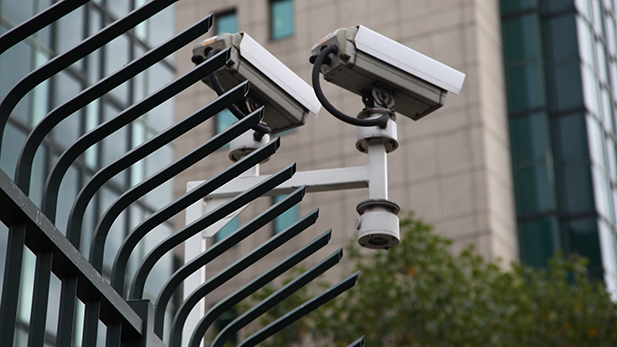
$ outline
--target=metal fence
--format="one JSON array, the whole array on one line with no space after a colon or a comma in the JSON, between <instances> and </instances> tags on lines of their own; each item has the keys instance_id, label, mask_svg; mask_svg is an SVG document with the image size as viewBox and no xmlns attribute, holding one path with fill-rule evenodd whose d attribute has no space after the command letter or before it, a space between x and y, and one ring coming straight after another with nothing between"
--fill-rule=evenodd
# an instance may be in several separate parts
<instances>
[{"instance_id":1,"label":"metal fence","mask_svg":"<svg viewBox=\"0 0 617 347\"><path fill-rule=\"evenodd\" d=\"M0 340L3 347L14 344L24 248L28 248L37 256L27 346L43 346L45 326L48 314L50 282L52 272L61 280L56 346L73 346L77 325L83 325L81 346L96 346L99 321L106 325L106 346L137 346L182 345L182 330L189 312L207 294L314 223L319 212L315 210L202 284L182 302L171 323L170 336L162 336L166 309L173 295L186 278L302 200L306 189L300 188L250 221L194 259L189 260L170 277L153 304L142 297L146 280L159 259L184 241L292 177L295 172L295 165L289 166L176 232L155 246L142 261L134 277L128 281L126 274L128 259L139 242L154 228L276 152L279 146L278 138L235 163L217 175L154 213L130 232L117 252L109 282L101 275L106 241L113 222L133 203L154 189L258 124L263 117L263 109L257 110L122 194L100 218L94 230L84 230L83 225L86 206L104 184L114 176L245 97L248 92L249 81L242 83L194 113L138 146L101 169L82 187L70 212L66 231L62 233L55 225L60 185L72 163L89 148L224 65L229 59L230 50L219 52L190 71L82 136L61 155L47 177L40 210L28 197L35 153L51 130L62 121L95 100L199 37L210 29L214 18L210 15L91 86L50 112L33 128L21 150L13 180L0 169L0 219L9 229L0 310ZM152 0L29 73L12 88L0 104L0 144L8 120L19 101L33 88L170 5L175 0ZM188 343L198 347L206 331L221 314L327 244L331 237L328 231L236 291L210 309L199 322ZM239 330L340 261L342 251L338 250L227 325L216 337L211 346L222 346ZM253 346L355 285L357 272L240 342L239 346ZM0 37L0 54L88 1L82 0L62 0ZM87 257L78 250L83 232L92 234L92 243ZM86 305L83 320L75 315L77 299ZM360 338L349 346L362 346L364 340Z\"/></svg>"}]
</instances>

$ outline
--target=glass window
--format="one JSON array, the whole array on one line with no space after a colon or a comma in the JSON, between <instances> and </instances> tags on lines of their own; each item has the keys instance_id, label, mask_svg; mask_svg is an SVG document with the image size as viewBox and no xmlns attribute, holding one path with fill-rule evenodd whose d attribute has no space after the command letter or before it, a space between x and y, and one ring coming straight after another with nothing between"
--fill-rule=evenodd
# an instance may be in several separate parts
<instances>
[{"instance_id":1,"label":"glass window","mask_svg":"<svg viewBox=\"0 0 617 347\"><path fill-rule=\"evenodd\" d=\"M500 0L501 10L502 15L519 12L530 9L538 8L538 0L521 0L517 1L505 0Z\"/></svg>"},{"instance_id":2,"label":"glass window","mask_svg":"<svg viewBox=\"0 0 617 347\"><path fill-rule=\"evenodd\" d=\"M112 14L117 18L119 18L124 16L129 13L130 7L130 1L124 0L107 0L106 5L107 3L107 7Z\"/></svg>"},{"instance_id":3,"label":"glass window","mask_svg":"<svg viewBox=\"0 0 617 347\"><path fill-rule=\"evenodd\" d=\"M599 36L603 36L603 24L602 20L603 20L601 5L600 1L596 0L595 1L591 1L593 10L593 20L591 21L593 25L595 31Z\"/></svg>"},{"instance_id":4,"label":"glass window","mask_svg":"<svg viewBox=\"0 0 617 347\"><path fill-rule=\"evenodd\" d=\"M294 27L293 4L292 0L278 0L270 2L270 17L271 39L276 40L282 39L294 35Z\"/></svg>"},{"instance_id":5,"label":"glass window","mask_svg":"<svg viewBox=\"0 0 617 347\"><path fill-rule=\"evenodd\" d=\"M560 207L565 214L584 213L594 211L593 189L591 178L590 166L587 164L571 166L564 167L560 171L561 176L560 183Z\"/></svg>"},{"instance_id":6,"label":"glass window","mask_svg":"<svg viewBox=\"0 0 617 347\"><path fill-rule=\"evenodd\" d=\"M594 193L596 208L598 213L608 220L613 221L614 219L613 213L612 198L611 190L608 178L606 172L600 169L593 167L592 169L593 175L593 179Z\"/></svg>"},{"instance_id":7,"label":"glass window","mask_svg":"<svg viewBox=\"0 0 617 347\"><path fill-rule=\"evenodd\" d=\"M507 96L508 108L510 112L517 112L529 109L543 106L545 103L545 92L542 68L536 63L513 68L509 68L506 72L507 90Z\"/></svg>"},{"instance_id":8,"label":"glass window","mask_svg":"<svg viewBox=\"0 0 617 347\"><path fill-rule=\"evenodd\" d=\"M112 74L129 62L130 58L129 52L130 44L130 38L126 35L122 35L108 43L105 47L105 75L107 76ZM129 83L128 81L111 90L111 94L114 96L125 105L128 105L129 89L128 87Z\"/></svg>"},{"instance_id":9,"label":"glass window","mask_svg":"<svg viewBox=\"0 0 617 347\"><path fill-rule=\"evenodd\" d=\"M227 12L217 15L215 19L216 35L227 33L236 33L238 28L237 27L237 15L234 9L234 11ZM227 108L217 114L215 117L215 135L225 130L233 124L237 119Z\"/></svg>"},{"instance_id":10,"label":"glass window","mask_svg":"<svg viewBox=\"0 0 617 347\"><path fill-rule=\"evenodd\" d=\"M128 149L128 133L126 126L117 130L102 140L101 161L101 166L106 166L124 155ZM115 117L119 114L119 110L113 106L106 103L103 108L104 119L107 121ZM122 172L112 178L113 181L123 187L126 185L126 174Z\"/></svg>"},{"instance_id":11,"label":"glass window","mask_svg":"<svg viewBox=\"0 0 617 347\"><path fill-rule=\"evenodd\" d=\"M515 183L517 214L520 216L546 212L554 208L554 197L555 195L552 176L544 163L529 167L519 168L515 170Z\"/></svg>"},{"instance_id":12,"label":"glass window","mask_svg":"<svg viewBox=\"0 0 617 347\"><path fill-rule=\"evenodd\" d=\"M612 16L605 16L606 36L607 45L609 52L613 55L617 54L616 44L615 39L616 41L616 37L615 35L617 31L617 28L615 27L615 23Z\"/></svg>"},{"instance_id":13,"label":"glass window","mask_svg":"<svg viewBox=\"0 0 617 347\"><path fill-rule=\"evenodd\" d=\"M63 53L71 49L77 45L83 40L84 30L84 10L85 6L82 6L63 17L56 22L57 31L56 36L63 39L56 40L56 49L58 53ZM83 69L82 59L74 64L73 66L79 69Z\"/></svg>"},{"instance_id":14,"label":"glass window","mask_svg":"<svg viewBox=\"0 0 617 347\"><path fill-rule=\"evenodd\" d=\"M549 143L548 121L545 113L533 113L528 115L510 119L510 132L512 143L512 153L514 162L520 162L543 159L550 150Z\"/></svg>"},{"instance_id":15,"label":"glass window","mask_svg":"<svg viewBox=\"0 0 617 347\"><path fill-rule=\"evenodd\" d=\"M540 46L539 37L539 21L537 13L533 13L525 15L519 16L503 21L504 41L504 49L506 58L506 62L509 62L536 57L538 55Z\"/></svg>"},{"instance_id":16,"label":"glass window","mask_svg":"<svg viewBox=\"0 0 617 347\"><path fill-rule=\"evenodd\" d=\"M606 141L606 145L608 162L609 170L611 178L613 181L617 181L617 153L615 149L615 144L613 140L611 138L607 138Z\"/></svg>"},{"instance_id":17,"label":"glass window","mask_svg":"<svg viewBox=\"0 0 617 347\"><path fill-rule=\"evenodd\" d=\"M589 267L601 265L601 255L599 246L599 242L597 222L595 218L583 218L563 223L565 234L569 238L568 243L568 253L573 253L581 255L589 259L590 262Z\"/></svg>"},{"instance_id":18,"label":"glass window","mask_svg":"<svg viewBox=\"0 0 617 347\"><path fill-rule=\"evenodd\" d=\"M576 22L574 13L563 16L551 17L547 20L546 28L546 36L547 58L553 61L560 61L578 57L578 49L576 37Z\"/></svg>"},{"instance_id":19,"label":"glass window","mask_svg":"<svg viewBox=\"0 0 617 347\"><path fill-rule=\"evenodd\" d=\"M606 169L606 164L604 148L604 134L602 129L598 121L593 117L590 116L586 117L589 142L589 150L590 156L594 163L598 164L602 168Z\"/></svg>"},{"instance_id":20,"label":"glass window","mask_svg":"<svg viewBox=\"0 0 617 347\"><path fill-rule=\"evenodd\" d=\"M583 78L582 80L583 84L583 88L585 104L586 108L595 115L597 115L600 108L600 98L599 85L598 81L597 76L589 66L585 65L582 66Z\"/></svg>"},{"instance_id":21,"label":"glass window","mask_svg":"<svg viewBox=\"0 0 617 347\"><path fill-rule=\"evenodd\" d=\"M26 134L9 122L6 126L2 140L2 144L0 160L0 167L12 180L14 177L14 173L17 161L21 148L26 140Z\"/></svg>"},{"instance_id":22,"label":"glass window","mask_svg":"<svg viewBox=\"0 0 617 347\"><path fill-rule=\"evenodd\" d=\"M555 111L563 111L583 106L583 97L581 87L582 85L580 67L579 62L569 64L557 67L549 71L550 79L549 93L550 107Z\"/></svg>"},{"instance_id":23,"label":"glass window","mask_svg":"<svg viewBox=\"0 0 617 347\"><path fill-rule=\"evenodd\" d=\"M596 41L596 70L600 78L600 81L606 84L608 83L608 76L606 60L606 52L604 44L600 41Z\"/></svg>"},{"instance_id":24,"label":"glass window","mask_svg":"<svg viewBox=\"0 0 617 347\"><path fill-rule=\"evenodd\" d=\"M9 21L15 25L20 24L28 19L33 16L34 12L34 0L25 0L21 1L7 0L2 0L1 3L0 8L2 8L2 15L6 17Z\"/></svg>"},{"instance_id":25,"label":"glass window","mask_svg":"<svg viewBox=\"0 0 617 347\"><path fill-rule=\"evenodd\" d=\"M236 216L215 235L215 242L219 242L220 241L238 229L240 222L240 217Z\"/></svg>"},{"instance_id":26,"label":"glass window","mask_svg":"<svg viewBox=\"0 0 617 347\"><path fill-rule=\"evenodd\" d=\"M579 45L579 51L581 59L587 63L593 66L594 62L594 36L592 31L589 25L585 20L581 18L577 18L577 29Z\"/></svg>"},{"instance_id":27,"label":"glass window","mask_svg":"<svg viewBox=\"0 0 617 347\"><path fill-rule=\"evenodd\" d=\"M273 229L274 235L284 230L298 220L298 205L295 205L274 219L273 224ZM277 203L285 198L285 196L273 196L273 203Z\"/></svg>"},{"instance_id":28,"label":"glass window","mask_svg":"<svg viewBox=\"0 0 617 347\"><path fill-rule=\"evenodd\" d=\"M562 11L573 7L573 0L544 0L543 2L542 0L543 8L545 11L553 13Z\"/></svg>"},{"instance_id":29,"label":"glass window","mask_svg":"<svg viewBox=\"0 0 617 347\"><path fill-rule=\"evenodd\" d=\"M32 115L30 125L36 125L49 111L49 103L50 81L46 80L34 88L33 92L33 96ZM35 66L40 67L49 60L49 56L41 51L35 51Z\"/></svg>"},{"instance_id":30,"label":"glass window","mask_svg":"<svg viewBox=\"0 0 617 347\"><path fill-rule=\"evenodd\" d=\"M0 89L0 95L3 97L24 77L30 72L33 50L30 45L22 41L10 49L0 56L0 74L1 78ZM18 104L13 111L12 115L27 123L29 112L28 108L31 93L28 93Z\"/></svg>"},{"instance_id":31,"label":"glass window","mask_svg":"<svg viewBox=\"0 0 617 347\"><path fill-rule=\"evenodd\" d=\"M226 109L218 113L215 119L216 126L215 127L216 133L219 133L225 130L231 126L237 119L228 109Z\"/></svg>"},{"instance_id":32,"label":"glass window","mask_svg":"<svg viewBox=\"0 0 617 347\"><path fill-rule=\"evenodd\" d=\"M571 162L582 159L588 158L587 133L585 115L577 113L571 113L554 119L554 123L555 131L554 130L556 153L555 158L561 162Z\"/></svg>"},{"instance_id":33,"label":"glass window","mask_svg":"<svg viewBox=\"0 0 617 347\"><path fill-rule=\"evenodd\" d=\"M146 174L148 177L162 169L173 161L173 149L171 145L167 145L149 155L146 159ZM160 209L170 202L172 201L173 193L173 180L168 180L155 189L154 189L146 195L146 200L148 204L156 209Z\"/></svg>"},{"instance_id":34,"label":"glass window","mask_svg":"<svg viewBox=\"0 0 617 347\"><path fill-rule=\"evenodd\" d=\"M80 119L81 111L77 111L66 118L57 125L53 130L53 136L55 141L61 146L66 149L70 146L80 137L81 125ZM55 98L54 102L56 107L77 96L82 91L82 85L70 75L63 71L58 74L54 80L55 90Z\"/></svg>"},{"instance_id":35,"label":"glass window","mask_svg":"<svg viewBox=\"0 0 617 347\"><path fill-rule=\"evenodd\" d=\"M518 230L520 242L521 261L525 264L537 268L547 268L548 263L548 259L552 257L555 251L560 248L560 239L556 221L552 218L546 218L538 220L518 223Z\"/></svg>"},{"instance_id":36,"label":"glass window","mask_svg":"<svg viewBox=\"0 0 617 347\"><path fill-rule=\"evenodd\" d=\"M217 36L224 33L235 33L238 31L237 22L237 15L234 9L233 11L226 12L221 14L217 14L215 18L215 32Z\"/></svg>"},{"instance_id":37,"label":"glass window","mask_svg":"<svg viewBox=\"0 0 617 347\"><path fill-rule=\"evenodd\" d=\"M174 6L172 5L153 16L148 22L148 27L149 31L148 36L149 42L152 46L156 46L171 38L174 33L175 27L175 17ZM172 54L167 59L174 61L174 55Z\"/></svg>"}]
</instances>

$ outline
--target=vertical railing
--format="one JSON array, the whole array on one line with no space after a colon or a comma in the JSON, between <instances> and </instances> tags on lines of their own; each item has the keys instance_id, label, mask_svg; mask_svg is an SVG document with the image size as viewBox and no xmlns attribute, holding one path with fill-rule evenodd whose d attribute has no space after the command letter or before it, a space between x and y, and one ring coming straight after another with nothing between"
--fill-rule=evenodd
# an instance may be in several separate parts
<instances>
[{"instance_id":1,"label":"vertical railing","mask_svg":"<svg viewBox=\"0 0 617 347\"><path fill-rule=\"evenodd\" d=\"M35 154L54 127L87 105L207 32L213 24L210 15L96 83L48 113L31 131L20 152L13 181L0 169L0 219L9 229L0 310L0 339L2 345L10 346L14 343L24 247L29 248L36 256L28 341L28 346L43 346L48 312L51 273L61 280L56 346L73 346L76 324L83 324L81 346L96 346L98 338L98 323L103 322L107 326L106 346L158 346L165 340L172 346L182 346L182 330L189 312L207 294L315 223L319 212L315 210L202 284L180 306L171 322L165 322L165 312L173 295L186 278L300 202L306 190L301 188L271 207L206 251L177 270L162 288L154 305L143 299L145 283L155 264L175 247L226 216L267 193L294 175L295 163L287 167L176 232L155 246L144 259L132 279L126 279L128 260L139 242L156 227L277 152L280 145L278 138L243 158L196 188L157 211L133 229L122 243L113 264L110 283L101 276L106 239L116 218L134 202L255 126L263 119L263 108L257 110L122 194L103 214L94 230L82 230L86 208L93 197L113 177L245 97L249 91L249 81L240 84L197 111L126 153L94 174L79 192L69 214L66 236L55 226L60 186L68 169L86 150L223 66L230 60L230 49L223 50L199 64L193 69L85 134L64 151L47 177L40 210L28 197ZM38 85L172 4L176 0L152 0L65 52L57 56L27 75L12 88L0 103L0 145L8 119L19 101ZM209 326L225 311L327 244L332 232L328 231L227 297L205 314L187 343L197 347ZM236 319L215 338L212 346L221 346L238 330L339 262L343 252L339 250ZM26 38L87 2L83 0L62 0L0 37L0 54ZM246 339L241 346L253 346L353 286L357 280L357 272ZM88 259L79 252L82 233L93 233ZM83 323L75 317L77 298L85 304ZM171 325L170 336L163 336L165 323Z\"/></svg>"}]
</instances>

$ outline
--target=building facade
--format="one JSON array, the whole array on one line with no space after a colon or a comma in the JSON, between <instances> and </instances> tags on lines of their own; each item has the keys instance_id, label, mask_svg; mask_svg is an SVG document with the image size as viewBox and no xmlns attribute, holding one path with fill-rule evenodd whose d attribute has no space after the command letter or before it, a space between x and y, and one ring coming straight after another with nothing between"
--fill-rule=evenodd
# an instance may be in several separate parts
<instances>
[{"instance_id":1,"label":"building facade","mask_svg":"<svg viewBox=\"0 0 617 347\"><path fill-rule=\"evenodd\" d=\"M401 218L411 210L425 220L435 225L437 231L453 239L455 251L472 244L486 258L501 258L506 262L519 260L518 241L509 140L499 3L495 1L356 1L348 0L316 1L300 0L270 1L266 0L196 1L179 1L177 8L177 23L181 28L212 12L224 23L233 22L236 30L246 32L307 82L313 66L308 62L311 47L323 37L338 28L361 24L467 74L460 96L449 95L444 107L416 122L401 116L397 119L400 147L388 155L389 177L389 199L402 206ZM367 165L367 156L355 149L356 129L336 119L322 109L317 118L311 116L303 127L281 134L281 148L261 169L261 173L272 173L295 161L299 171ZM285 250L273 253L251 269L246 270L208 298L206 308L227 294L233 288L246 282L328 229L334 229L330 245L314 258L314 262L348 243L355 235L356 205L369 197L366 189L307 194L296 214L302 216L317 207L321 209L317 224L295 238ZM178 176L175 185L176 197L186 191L186 182L207 179L231 163L224 148L204 162ZM227 253L225 258L207 266L208 278L274 234L277 222L269 228L264 228ZM176 118L190 114L217 95L202 83L176 98ZM324 92L332 103L346 114L355 115L364 107L361 98L326 82L321 82ZM177 158L217 132L217 122L209 122L177 142ZM239 226L273 203L264 197L252 204L239 218ZM177 55L178 72L182 73L192 68L190 48ZM345 263L326 274L334 281L350 271L349 264Z\"/></svg>"},{"instance_id":2,"label":"building facade","mask_svg":"<svg viewBox=\"0 0 617 347\"><path fill-rule=\"evenodd\" d=\"M617 170L615 150L615 109L617 86L615 3L611 1L541 1L537 2L503 1L501 11L508 111L516 203L517 221L522 262L538 267L544 267L548 258L558 249L568 253L578 253L590 259L589 270L596 277L604 277L611 293L617 292L617 281L615 243L617 231L615 224L615 181Z\"/></svg>"},{"instance_id":3,"label":"building facade","mask_svg":"<svg viewBox=\"0 0 617 347\"><path fill-rule=\"evenodd\" d=\"M19 103L11 117L4 134L0 167L12 178L19 152L29 132L46 114L98 81L172 36L175 31L175 8L171 6L38 86ZM4 96L23 77L52 58L69 50L83 40L147 1L144 0L100 0L89 2L0 55L0 98ZM174 57L170 56L72 115L58 125L46 139L36 156L30 192L30 199L40 206L46 176L64 150L82 135L169 82L176 76ZM173 123L174 100L170 100L118 131L87 151L69 170L61 186L56 223L59 230L65 231L68 214L78 192L94 173L134 147ZM110 180L88 206L80 250L87 256L94 227L107 207L127 189L157 171L173 159L174 148L170 144ZM103 275L109 276L115 253L128 232L150 214L171 201L173 193L172 182L168 182L132 206L115 222L107 245ZM0 32L3 33L50 6L52 0L1 0L0 5ZM26 346L30 314L35 256L26 249L19 306L19 320L16 330L16 346ZM52 275L46 334L46 345L54 345L58 314L58 301L60 293L60 280ZM158 275L149 280L147 297L153 299L179 262L171 255L161 261L156 270ZM139 247L139 252L133 258L131 267L134 272L138 261L150 248L172 232L173 224L169 221L159 226ZM0 261L3 265L8 230L4 225L0 225ZM78 324L75 345L81 344ZM83 315L83 304L78 303L78 315ZM100 322L100 330L105 328Z\"/></svg>"},{"instance_id":4,"label":"building facade","mask_svg":"<svg viewBox=\"0 0 617 347\"><path fill-rule=\"evenodd\" d=\"M232 31L245 31L306 81L310 81L311 65L308 61L312 45L337 28L361 24L467 74L460 96L449 95L444 107L417 122L398 117L400 148L388 156L390 199L436 226L436 231L454 240L454 251L472 243L484 257L520 262L538 268L546 268L548 259L558 250L587 257L591 275L604 278L610 291L617 294L616 213L617 157L615 147L617 60L616 2L607 0L506 0L500 1L446 0L383 1L347 0L319 1L298 0L224 1L188 1L178 4L177 23L190 23L212 11ZM261 170L268 173L296 161L299 171L365 165L368 159L354 148L355 130L322 110L317 118L309 118L306 125L281 136L282 148ZM368 196L364 190L310 194L299 207L298 216L318 206L322 209L318 224L300 238L303 243L332 226L334 235L329 251L347 243L354 235L355 206ZM187 173L176 181L176 196L185 191L184 181L204 180L231 163L222 149L215 159ZM359 97L323 81L324 92L336 107L353 116L363 107ZM216 95L203 84L177 98L177 117L192 111ZM228 254L229 259L208 267L214 273L273 234L274 228L254 236ZM178 143L178 156L186 152L193 144L221 130L214 121ZM241 216L235 227L272 203L263 199ZM178 54L179 72L191 68L189 49ZM284 255L278 254L244 275L247 280ZM225 295L225 289L211 297L212 302Z\"/></svg>"}]
</instances>

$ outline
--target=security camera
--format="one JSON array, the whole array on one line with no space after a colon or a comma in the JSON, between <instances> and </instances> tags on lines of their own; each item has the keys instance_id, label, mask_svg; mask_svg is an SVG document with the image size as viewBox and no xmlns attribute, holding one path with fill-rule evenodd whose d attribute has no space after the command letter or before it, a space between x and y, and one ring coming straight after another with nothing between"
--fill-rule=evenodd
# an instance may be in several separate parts
<instances>
[{"instance_id":1,"label":"security camera","mask_svg":"<svg viewBox=\"0 0 617 347\"><path fill-rule=\"evenodd\" d=\"M215 73L223 88L227 90L248 79L251 84L246 107L249 111L265 104L264 122L272 129L272 134L304 125L309 112L317 115L321 107L310 86L246 33L242 32L234 34L224 34L213 37L193 47L193 62L203 61L211 50L221 50L232 46L231 58L227 65ZM214 87L210 78L206 77L202 80L213 89Z\"/></svg>"},{"instance_id":2,"label":"security camera","mask_svg":"<svg viewBox=\"0 0 617 347\"><path fill-rule=\"evenodd\" d=\"M315 58L324 47L335 46L334 51L320 67L325 80L364 97L372 92L377 84L382 90L390 90L395 97L393 110L412 119L417 120L443 106L448 91L458 95L465 78L464 74L430 58L361 25L348 28L341 28L328 35L313 46L312 53Z\"/></svg>"}]
</instances>

